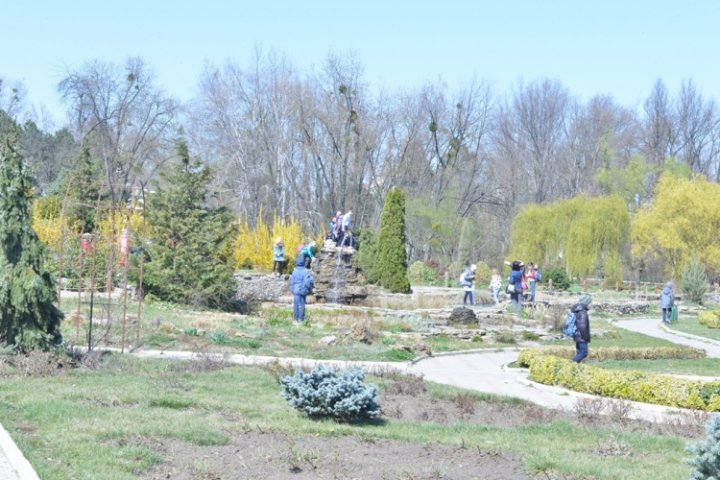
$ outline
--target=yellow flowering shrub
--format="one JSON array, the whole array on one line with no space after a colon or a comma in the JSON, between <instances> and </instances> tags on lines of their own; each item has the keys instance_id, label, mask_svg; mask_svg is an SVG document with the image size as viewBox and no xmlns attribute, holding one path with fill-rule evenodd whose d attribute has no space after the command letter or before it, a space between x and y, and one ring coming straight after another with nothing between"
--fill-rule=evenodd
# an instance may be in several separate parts
<instances>
[{"instance_id":1,"label":"yellow flowering shrub","mask_svg":"<svg viewBox=\"0 0 720 480\"><path fill-rule=\"evenodd\" d=\"M251 228L247 219L240 220L237 237L233 243L232 254L236 268L254 268L260 270L271 270L273 262L273 246L277 237L281 238L285 248L285 255L288 265L292 265L297 255L297 250L299 246L305 243L302 229L299 223L293 218L286 222L275 215L272 226L267 225L263 219L262 212L258 215L255 228Z\"/></svg>"}]
</instances>

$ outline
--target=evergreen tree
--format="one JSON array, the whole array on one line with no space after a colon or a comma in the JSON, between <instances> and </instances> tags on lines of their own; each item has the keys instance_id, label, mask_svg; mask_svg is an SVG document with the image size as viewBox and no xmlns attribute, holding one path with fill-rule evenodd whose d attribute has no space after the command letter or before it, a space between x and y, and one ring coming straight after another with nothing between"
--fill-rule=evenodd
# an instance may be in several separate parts
<instances>
[{"instance_id":1,"label":"evergreen tree","mask_svg":"<svg viewBox=\"0 0 720 480\"><path fill-rule=\"evenodd\" d=\"M100 200L107 200L108 194L101 195L101 189L103 181L103 174L100 164L92 159L89 148L84 147L74 162L72 169L67 172L62 191L63 196L67 190L68 198L67 220L69 224L75 227L79 233L89 233L94 231L96 226L95 216L97 203L100 195Z\"/></svg>"},{"instance_id":2,"label":"evergreen tree","mask_svg":"<svg viewBox=\"0 0 720 480\"><path fill-rule=\"evenodd\" d=\"M407 273L407 262L405 220L405 193L394 187L388 192L380 221L380 230L377 243L378 258L376 268L379 273L379 284L395 293L410 293L410 285Z\"/></svg>"},{"instance_id":3,"label":"evergreen tree","mask_svg":"<svg viewBox=\"0 0 720 480\"><path fill-rule=\"evenodd\" d=\"M54 303L56 293L54 281L44 264L45 250L32 227L31 205L28 196L28 180L23 169L23 159L13 135L3 137L0 146L0 340L6 345L15 345L21 349L26 349L29 340L25 337L29 331L36 330L48 335L47 340L59 345L62 340L59 328L63 315Z\"/></svg>"},{"instance_id":4,"label":"evergreen tree","mask_svg":"<svg viewBox=\"0 0 720 480\"><path fill-rule=\"evenodd\" d=\"M698 304L703 304L703 298L707 290L709 284L704 265L698 260L697 256L693 256L690 261L683 270L681 280L681 288L689 300Z\"/></svg>"},{"instance_id":5,"label":"evergreen tree","mask_svg":"<svg viewBox=\"0 0 720 480\"><path fill-rule=\"evenodd\" d=\"M233 238L233 215L225 208L208 208L207 202L212 171L195 159L191 161L186 143L182 142L178 146L178 154L180 161L175 170L162 175L165 185L149 196L148 219L151 226L149 250L150 261L145 265L144 282L146 291L164 300L214 308L230 308L236 289L232 268L220 257L228 241Z\"/></svg>"},{"instance_id":6,"label":"evergreen tree","mask_svg":"<svg viewBox=\"0 0 720 480\"><path fill-rule=\"evenodd\" d=\"M377 241L376 236L372 230L363 228L357 231L356 235L359 245L359 249L357 254L358 262L368 282L374 284L378 283L380 274L377 268Z\"/></svg>"}]
</instances>

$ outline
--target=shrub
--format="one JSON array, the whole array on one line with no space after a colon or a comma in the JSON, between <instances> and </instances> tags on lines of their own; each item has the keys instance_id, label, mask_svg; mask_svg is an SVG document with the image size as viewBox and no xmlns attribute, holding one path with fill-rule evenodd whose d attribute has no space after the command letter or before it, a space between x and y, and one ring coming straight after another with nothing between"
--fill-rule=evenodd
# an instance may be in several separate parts
<instances>
[{"instance_id":1,"label":"shrub","mask_svg":"<svg viewBox=\"0 0 720 480\"><path fill-rule=\"evenodd\" d=\"M345 422L379 418L380 414L377 387L373 385L365 385L363 382L365 374L361 369L352 369L339 373L334 368L323 365L318 365L309 373L298 371L292 376L287 376L281 379L282 395L291 406L312 418L330 417Z\"/></svg>"},{"instance_id":2,"label":"shrub","mask_svg":"<svg viewBox=\"0 0 720 480\"><path fill-rule=\"evenodd\" d=\"M408 268L408 276L413 283L421 285L430 285L435 284L438 280L438 276L437 271L431 268L421 261L416 261Z\"/></svg>"},{"instance_id":3,"label":"shrub","mask_svg":"<svg viewBox=\"0 0 720 480\"><path fill-rule=\"evenodd\" d=\"M552 281L552 285L555 289L560 290L568 290L571 282L564 269L558 268L549 268L542 274L542 282L547 282Z\"/></svg>"},{"instance_id":4,"label":"shrub","mask_svg":"<svg viewBox=\"0 0 720 480\"><path fill-rule=\"evenodd\" d=\"M696 257L693 257L683 270L681 281L681 286L683 291L689 300L698 304L702 304L704 295L708 286L708 279L706 274L704 265L702 265Z\"/></svg>"},{"instance_id":5,"label":"shrub","mask_svg":"<svg viewBox=\"0 0 720 480\"><path fill-rule=\"evenodd\" d=\"M651 360L666 359L692 359L705 358L705 354L704 350L683 346L676 346L672 347L633 348L615 347L604 347L592 349L590 353L590 359L594 361L621 360L632 360L647 359ZM575 347L571 346L564 347L534 348L523 349L518 358L518 363L525 367L529 366L533 358L538 355L549 355L561 358L571 359L575 354Z\"/></svg>"},{"instance_id":6,"label":"shrub","mask_svg":"<svg viewBox=\"0 0 720 480\"><path fill-rule=\"evenodd\" d=\"M380 229L377 240L377 262L376 267L379 274L379 285L394 293L411 293L410 285L407 272L407 260L405 222L405 193L397 188L393 188L387 194L380 220Z\"/></svg>"},{"instance_id":7,"label":"shrub","mask_svg":"<svg viewBox=\"0 0 720 480\"><path fill-rule=\"evenodd\" d=\"M720 478L720 415L712 415L710 420L706 425L706 429L707 437L704 441L689 447L687 451L695 456L688 462L692 467L691 480L703 480Z\"/></svg>"},{"instance_id":8,"label":"shrub","mask_svg":"<svg viewBox=\"0 0 720 480\"><path fill-rule=\"evenodd\" d=\"M700 312L698 316L700 324L706 327L715 329L720 328L720 310L710 310L706 311Z\"/></svg>"}]
</instances>

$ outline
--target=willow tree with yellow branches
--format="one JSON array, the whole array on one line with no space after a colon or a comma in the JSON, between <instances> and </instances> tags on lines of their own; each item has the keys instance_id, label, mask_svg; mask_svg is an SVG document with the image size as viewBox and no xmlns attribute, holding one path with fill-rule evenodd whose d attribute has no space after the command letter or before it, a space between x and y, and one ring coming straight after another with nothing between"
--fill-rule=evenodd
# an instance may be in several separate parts
<instances>
[{"instance_id":1,"label":"willow tree with yellow branches","mask_svg":"<svg viewBox=\"0 0 720 480\"><path fill-rule=\"evenodd\" d=\"M663 260L666 274L671 278L678 279L685 266L689 264L694 256L712 272L718 272L720 268L720 243L717 236L720 231L720 185L709 181L703 176L688 178L668 172L661 176L656 186L653 202L638 212L632 229L633 255L638 258L646 256Z\"/></svg>"},{"instance_id":2,"label":"willow tree with yellow branches","mask_svg":"<svg viewBox=\"0 0 720 480\"><path fill-rule=\"evenodd\" d=\"M618 196L592 198L582 196L545 205L530 205L521 210L513 220L511 231L511 257L535 262L541 266L552 265L563 267L570 276L581 278L599 275L609 281L621 280L623 273L623 255L629 246L631 226L630 217L625 202Z\"/></svg>"}]
</instances>

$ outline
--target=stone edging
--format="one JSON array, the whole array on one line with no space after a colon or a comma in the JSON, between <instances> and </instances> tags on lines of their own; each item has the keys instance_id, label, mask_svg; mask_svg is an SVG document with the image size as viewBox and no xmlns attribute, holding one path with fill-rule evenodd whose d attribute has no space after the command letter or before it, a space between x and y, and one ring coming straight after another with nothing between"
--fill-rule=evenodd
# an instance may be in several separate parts
<instances>
[{"instance_id":1,"label":"stone edging","mask_svg":"<svg viewBox=\"0 0 720 480\"><path fill-rule=\"evenodd\" d=\"M39 477L29 462L24 456L6 430L0 424L0 448L4 453L9 462L11 467L17 475L18 480L40 480Z\"/></svg>"}]
</instances>

